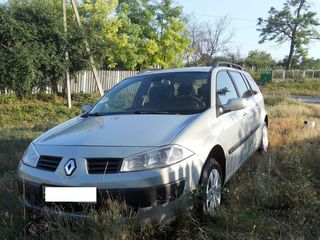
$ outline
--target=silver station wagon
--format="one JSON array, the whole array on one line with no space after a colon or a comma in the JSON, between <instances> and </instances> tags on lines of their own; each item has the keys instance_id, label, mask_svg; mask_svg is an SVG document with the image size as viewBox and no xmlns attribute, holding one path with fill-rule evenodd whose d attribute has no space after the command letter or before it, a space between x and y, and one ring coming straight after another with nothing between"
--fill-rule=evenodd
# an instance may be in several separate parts
<instances>
[{"instance_id":1,"label":"silver station wagon","mask_svg":"<svg viewBox=\"0 0 320 240\"><path fill-rule=\"evenodd\" d=\"M87 106L83 107L84 113L46 132L31 143L25 153L18 167L18 184L26 208L41 213L44 208L51 213L67 214L71 216L87 216L84 206L92 206L97 209L110 199L124 201L143 221L160 220L174 215L178 207L192 207L191 192L199 188L203 188L204 196L200 205L202 210L214 214L221 200L221 189L248 157L258 150L266 151L268 146L268 137L267 133L268 117L265 110L263 97L252 77L239 66L231 63L219 62L210 67L197 67L163 70L143 73L123 80L102 97L93 107Z\"/></svg>"}]
</instances>

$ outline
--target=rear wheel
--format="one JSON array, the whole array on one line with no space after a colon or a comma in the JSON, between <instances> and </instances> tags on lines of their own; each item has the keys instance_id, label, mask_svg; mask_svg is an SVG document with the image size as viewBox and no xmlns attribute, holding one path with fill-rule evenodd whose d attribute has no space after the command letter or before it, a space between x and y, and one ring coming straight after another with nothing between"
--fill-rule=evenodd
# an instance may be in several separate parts
<instances>
[{"instance_id":1,"label":"rear wheel","mask_svg":"<svg viewBox=\"0 0 320 240\"><path fill-rule=\"evenodd\" d=\"M269 144L268 135L268 128L266 123L265 121L262 129L261 144L259 148L259 152L263 153L267 152Z\"/></svg>"},{"instance_id":2,"label":"rear wheel","mask_svg":"<svg viewBox=\"0 0 320 240\"><path fill-rule=\"evenodd\" d=\"M204 196L202 200L202 208L203 212L207 212L211 215L215 215L218 207L220 204L221 200L222 182L222 178L221 169L218 163L212 157L207 163L203 171L201 178L201 186L204 191Z\"/></svg>"}]
</instances>

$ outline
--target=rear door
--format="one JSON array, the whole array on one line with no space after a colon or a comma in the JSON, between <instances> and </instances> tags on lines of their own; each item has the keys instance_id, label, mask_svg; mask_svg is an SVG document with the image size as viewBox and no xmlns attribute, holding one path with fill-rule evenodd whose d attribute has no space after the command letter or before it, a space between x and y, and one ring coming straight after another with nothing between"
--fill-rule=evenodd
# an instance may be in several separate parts
<instances>
[{"instance_id":1,"label":"rear door","mask_svg":"<svg viewBox=\"0 0 320 240\"><path fill-rule=\"evenodd\" d=\"M234 71L229 71L232 78L238 91L240 97L246 98L248 102L248 106L246 109L246 125L244 128L246 133L242 141L244 146L242 156L242 160L246 159L252 152L256 150L256 140L255 135L259 128L259 122L260 117L258 107L259 106L255 100L253 92L250 86L247 81L240 72Z\"/></svg>"},{"instance_id":2,"label":"rear door","mask_svg":"<svg viewBox=\"0 0 320 240\"><path fill-rule=\"evenodd\" d=\"M242 75L251 89L252 93L252 98L255 104L253 109L256 117L257 119L256 124L260 126L260 130L262 128L263 118L262 113L262 109L264 109L264 102L263 97L257 85L251 76L247 73L243 73ZM261 136L261 131L257 131L254 135L256 148L258 148L260 144Z\"/></svg>"},{"instance_id":3,"label":"rear door","mask_svg":"<svg viewBox=\"0 0 320 240\"><path fill-rule=\"evenodd\" d=\"M222 70L217 73L216 80L216 98L217 116L221 126L223 126L224 133L219 140L223 145L227 153L226 174L226 179L233 174L233 172L237 170L245 156L244 153L245 148L241 141L246 136L247 132L249 118L248 117L248 109L244 109L235 111L225 112L222 113L220 110L223 105L227 103L229 99L239 98L239 94L229 73L224 70Z\"/></svg>"}]
</instances>

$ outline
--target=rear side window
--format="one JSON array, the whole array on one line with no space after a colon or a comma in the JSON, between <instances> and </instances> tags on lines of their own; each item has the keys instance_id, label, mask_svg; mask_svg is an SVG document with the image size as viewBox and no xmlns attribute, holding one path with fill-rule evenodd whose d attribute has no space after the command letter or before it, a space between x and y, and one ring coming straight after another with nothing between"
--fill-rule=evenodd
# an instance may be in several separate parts
<instances>
[{"instance_id":1,"label":"rear side window","mask_svg":"<svg viewBox=\"0 0 320 240\"><path fill-rule=\"evenodd\" d=\"M226 71L219 71L217 75L217 92L216 97L217 95L217 101L218 105L223 105L227 103L229 99L236 98L238 98L237 92L231 79Z\"/></svg>"},{"instance_id":2,"label":"rear side window","mask_svg":"<svg viewBox=\"0 0 320 240\"><path fill-rule=\"evenodd\" d=\"M232 71L230 71L230 73L233 79L238 90L239 94L241 98L247 98L253 95L251 90L246 84L240 73Z\"/></svg>"},{"instance_id":3,"label":"rear side window","mask_svg":"<svg viewBox=\"0 0 320 240\"><path fill-rule=\"evenodd\" d=\"M256 94L260 92L259 88L254 80L250 75L251 74L246 73L242 75L246 78L250 85L254 94Z\"/></svg>"}]
</instances>

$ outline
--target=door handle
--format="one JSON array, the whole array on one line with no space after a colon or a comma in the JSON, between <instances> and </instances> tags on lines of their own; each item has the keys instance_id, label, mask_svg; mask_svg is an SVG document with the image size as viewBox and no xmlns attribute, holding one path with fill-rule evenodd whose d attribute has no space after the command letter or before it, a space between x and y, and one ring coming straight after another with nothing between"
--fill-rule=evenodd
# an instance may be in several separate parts
<instances>
[{"instance_id":1,"label":"door handle","mask_svg":"<svg viewBox=\"0 0 320 240\"><path fill-rule=\"evenodd\" d=\"M243 117L246 117L248 113L247 112L243 114Z\"/></svg>"}]
</instances>

